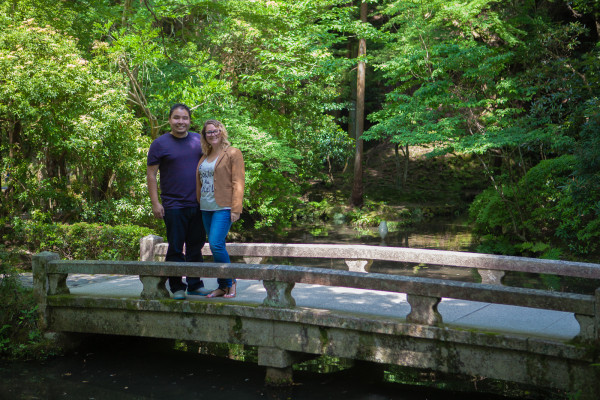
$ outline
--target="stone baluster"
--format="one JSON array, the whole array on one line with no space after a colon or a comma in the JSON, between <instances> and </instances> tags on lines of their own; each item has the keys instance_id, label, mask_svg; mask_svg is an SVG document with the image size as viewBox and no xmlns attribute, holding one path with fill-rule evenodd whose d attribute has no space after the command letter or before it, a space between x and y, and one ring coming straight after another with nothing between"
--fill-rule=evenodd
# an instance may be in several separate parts
<instances>
[{"instance_id":1,"label":"stone baluster","mask_svg":"<svg viewBox=\"0 0 600 400\"><path fill-rule=\"evenodd\" d=\"M505 275L505 271L499 270L478 269L478 272L482 279L482 284L502 285L502 279Z\"/></svg>"},{"instance_id":2,"label":"stone baluster","mask_svg":"<svg viewBox=\"0 0 600 400\"><path fill-rule=\"evenodd\" d=\"M593 316L587 315L575 314L575 317L578 322L580 326L580 332L575 338L584 341L595 341L600 339L600 287L595 292L595 308Z\"/></svg>"},{"instance_id":3,"label":"stone baluster","mask_svg":"<svg viewBox=\"0 0 600 400\"><path fill-rule=\"evenodd\" d=\"M69 274L63 273L48 273L48 295L52 295L71 294L66 284L66 280Z\"/></svg>"},{"instance_id":4,"label":"stone baluster","mask_svg":"<svg viewBox=\"0 0 600 400\"><path fill-rule=\"evenodd\" d=\"M265 261L266 257L256 256L243 256L243 259L245 263L250 264L261 264Z\"/></svg>"},{"instance_id":5,"label":"stone baluster","mask_svg":"<svg viewBox=\"0 0 600 400\"><path fill-rule=\"evenodd\" d=\"M365 273L369 272L371 265L372 267L373 260L361 260L349 259L345 259L345 262L348 267L350 272L356 272Z\"/></svg>"},{"instance_id":6,"label":"stone baluster","mask_svg":"<svg viewBox=\"0 0 600 400\"><path fill-rule=\"evenodd\" d=\"M143 288L140 297L145 300L162 299L168 299L170 296L166 287L166 283L167 277L147 276L141 276L140 274L139 278L143 285ZM152 262L155 261L155 249L156 245L163 243L163 238L156 235L149 235L140 239L140 261L148 261Z\"/></svg>"},{"instance_id":7,"label":"stone baluster","mask_svg":"<svg viewBox=\"0 0 600 400\"><path fill-rule=\"evenodd\" d=\"M170 298L169 292L166 288L167 277L147 276L138 276L143 285L143 288L140 297L145 300L166 299Z\"/></svg>"},{"instance_id":8,"label":"stone baluster","mask_svg":"<svg viewBox=\"0 0 600 400\"><path fill-rule=\"evenodd\" d=\"M411 310L406 319L408 323L413 323L425 325L439 325L443 324L442 315L438 312L437 307L441 300L441 297L433 297L408 294L407 296L407 300L411 307Z\"/></svg>"},{"instance_id":9,"label":"stone baluster","mask_svg":"<svg viewBox=\"0 0 600 400\"><path fill-rule=\"evenodd\" d=\"M295 299L292 297L291 292L295 285L295 282L290 283L286 282L272 281L263 281L263 285L267 292L267 296L263 302L264 306L280 308L292 308L296 306Z\"/></svg>"}]
</instances>

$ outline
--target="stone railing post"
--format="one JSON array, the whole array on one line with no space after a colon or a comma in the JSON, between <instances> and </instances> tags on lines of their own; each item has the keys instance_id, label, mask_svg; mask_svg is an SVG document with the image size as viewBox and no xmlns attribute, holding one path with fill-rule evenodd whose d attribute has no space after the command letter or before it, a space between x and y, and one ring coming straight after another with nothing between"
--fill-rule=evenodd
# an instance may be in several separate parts
<instances>
[{"instance_id":1,"label":"stone railing post","mask_svg":"<svg viewBox=\"0 0 600 400\"><path fill-rule=\"evenodd\" d=\"M140 295L141 298L146 300L171 298L166 287L166 283L167 277L143 276L138 276L143 285L143 289ZM158 244L163 243L163 238L156 235L149 235L140 239L140 261L146 261L155 262L155 246Z\"/></svg>"},{"instance_id":2,"label":"stone railing post","mask_svg":"<svg viewBox=\"0 0 600 400\"><path fill-rule=\"evenodd\" d=\"M580 326L580 331L576 338L585 341L594 341L600 339L600 287L595 292L595 305L594 316L575 314L575 317Z\"/></svg>"},{"instance_id":3,"label":"stone railing post","mask_svg":"<svg viewBox=\"0 0 600 400\"><path fill-rule=\"evenodd\" d=\"M439 297L430 297L411 294L407 294L407 300L411 307L411 310L406 319L408 323L413 323L425 325L440 325L443 323L442 316L438 311L437 307L441 300Z\"/></svg>"},{"instance_id":4,"label":"stone railing post","mask_svg":"<svg viewBox=\"0 0 600 400\"><path fill-rule=\"evenodd\" d=\"M163 242L163 238L159 236L155 235L149 235L140 239L140 261L154 261L155 250L155 245Z\"/></svg>"},{"instance_id":5,"label":"stone railing post","mask_svg":"<svg viewBox=\"0 0 600 400\"><path fill-rule=\"evenodd\" d=\"M482 284L487 284L502 285L502 279L505 275L505 271L498 270L478 269L478 272L482 279Z\"/></svg>"},{"instance_id":6,"label":"stone railing post","mask_svg":"<svg viewBox=\"0 0 600 400\"><path fill-rule=\"evenodd\" d=\"M345 262L348 267L350 272L358 272L365 273L369 272L371 265L372 267L373 260L357 260L345 259Z\"/></svg>"},{"instance_id":7,"label":"stone railing post","mask_svg":"<svg viewBox=\"0 0 600 400\"><path fill-rule=\"evenodd\" d=\"M59 255L48 251L36 254L32 258L33 285L34 285L33 289L34 297L38 306L38 312L40 317L41 329L44 330L47 328L47 298L50 286L47 271L47 266L48 262L59 259Z\"/></svg>"},{"instance_id":8,"label":"stone railing post","mask_svg":"<svg viewBox=\"0 0 600 400\"><path fill-rule=\"evenodd\" d=\"M264 306L280 308L291 308L296 306L295 299L292 297L291 292L295 285L295 281L291 283L274 281L263 281L263 285L267 292L267 296L263 302Z\"/></svg>"}]
</instances>

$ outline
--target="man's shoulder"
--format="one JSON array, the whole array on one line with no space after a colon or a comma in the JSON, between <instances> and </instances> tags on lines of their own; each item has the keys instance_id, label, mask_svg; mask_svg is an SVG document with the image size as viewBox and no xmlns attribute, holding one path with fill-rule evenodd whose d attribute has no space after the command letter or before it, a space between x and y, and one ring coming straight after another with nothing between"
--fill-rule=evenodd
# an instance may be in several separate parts
<instances>
[{"instance_id":1,"label":"man's shoulder","mask_svg":"<svg viewBox=\"0 0 600 400\"><path fill-rule=\"evenodd\" d=\"M168 132L162 134L155 139L153 140L152 144L160 144L170 140L170 139L172 135Z\"/></svg>"},{"instance_id":2,"label":"man's shoulder","mask_svg":"<svg viewBox=\"0 0 600 400\"><path fill-rule=\"evenodd\" d=\"M201 142L201 136L199 133L190 131L189 130L188 135L189 139L195 142Z\"/></svg>"}]
</instances>

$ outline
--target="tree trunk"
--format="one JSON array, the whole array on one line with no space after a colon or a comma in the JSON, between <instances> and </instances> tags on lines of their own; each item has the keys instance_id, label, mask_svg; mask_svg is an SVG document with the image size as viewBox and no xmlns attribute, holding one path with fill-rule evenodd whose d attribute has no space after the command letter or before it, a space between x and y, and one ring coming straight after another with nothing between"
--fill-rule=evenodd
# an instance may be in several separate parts
<instances>
[{"instance_id":1,"label":"tree trunk","mask_svg":"<svg viewBox=\"0 0 600 400\"><path fill-rule=\"evenodd\" d=\"M402 188L406 187L408 173L409 161L410 161L409 144L405 145L404 152L403 152L405 157L404 162L404 168L402 182Z\"/></svg>"},{"instance_id":2,"label":"tree trunk","mask_svg":"<svg viewBox=\"0 0 600 400\"><path fill-rule=\"evenodd\" d=\"M119 59L119 66L121 70L129 79L129 101L133 104L137 105L146 117L150 128L150 132L152 140L156 139L158 137L160 129L157 118L153 114L150 109L143 89L137 78L137 69L130 69L129 62L125 56L121 56Z\"/></svg>"},{"instance_id":3,"label":"tree trunk","mask_svg":"<svg viewBox=\"0 0 600 400\"><path fill-rule=\"evenodd\" d=\"M122 17L121 26L124 27L128 25L129 15L131 13L131 9L132 3L131 5L132 0L125 0L123 6L123 10Z\"/></svg>"},{"instance_id":4,"label":"tree trunk","mask_svg":"<svg viewBox=\"0 0 600 400\"><path fill-rule=\"evenodd\" d=\"M401 165L400 152L400 144L396 143L395 146L395 160L397 176L396 179L396 187L399 188L404 189L406 185L409 162L409 145L402 146L402 151L404 162L403 169Z\"/></svg>"},{"instance_id":5,"label":"tree trunk","mask_svg":"<svg viewBox=\"0 0 600 400\"><path fill-rule=\"evenodd\" d=\"M362 167L363 157L363 140L361 139L364 129L365 99L365 72L366 66L364 60L366 53L366 39L362 38L359 41L357 81L356 123L356 149L354 165L354 178L351 202L354 207L361 207L363 204L363 171ZM360 8L360 14L361 22L367 23L367 3L363 1Z\"/></svg>"}]
</instances>

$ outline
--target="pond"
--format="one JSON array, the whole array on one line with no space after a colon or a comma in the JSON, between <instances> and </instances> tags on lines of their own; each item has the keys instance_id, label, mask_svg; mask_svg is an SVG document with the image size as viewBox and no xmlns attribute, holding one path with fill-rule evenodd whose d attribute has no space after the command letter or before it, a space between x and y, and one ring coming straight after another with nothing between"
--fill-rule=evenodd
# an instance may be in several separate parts
<instances>
[{"instance_id":1,"label":"pond","mask_svg":"<svg viewBox=\"0 0 600 400\"><path fill-rule=\"evenodd\" d=\"M392 222L386 223L388 232L382 240L379 227L355 227L342 223L330 223L310 224L286 230L284 234L274 236L271 231L260 233L253 238L253 242L313 243L348 244L382 245L386 246L419 248L464 251L473 251L476 244L472 235L470 226L465 216L458 216L454 218L437 218L433 220L425 220L405 226L399 226Z\"/></svg>"},{"instance_id":2,"label":"pond","mask_svg":"<svg viewBox=\"0 0 600 400\"><path fill-rule=\"evenodd\" d=\"M174 345L172 340L121 337L115 336L88 336L86 341L69 354L51 358L43 362L19 362L3 363L0 367L0 400L60 399L79 400L207 399L214 400L246 400L263 399L286 400L354 399L359 400L499 400L508 398L486 393L487 390L500 391L514 398L528 392L527 388L504 387L502 383L465 377L445 376L428 372L390 368L372 364L353 363L349 361L322 358L298 365L294 372L294 385L287 388L270 388L264 386L265 368L257 365L253 349L246 350L238 345L230 346L179 342ZM554 394L545 392L544 398L551 399ZM417 384L401 384L398 380Z\"/></svg>"}]
</instances>

